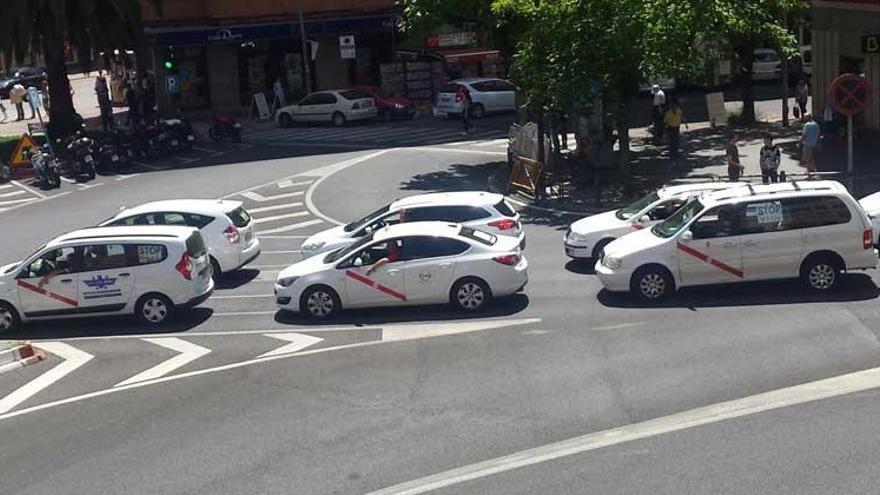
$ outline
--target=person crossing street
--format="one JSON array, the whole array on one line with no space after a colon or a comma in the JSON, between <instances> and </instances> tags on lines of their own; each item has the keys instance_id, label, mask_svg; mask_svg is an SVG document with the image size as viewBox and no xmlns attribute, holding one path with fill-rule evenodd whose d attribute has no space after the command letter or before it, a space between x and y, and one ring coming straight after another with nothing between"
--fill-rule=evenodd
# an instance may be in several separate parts
<instances>
[{"instance_id":1,"label":"person crossing street","mask_svg":"<svg viewBox=\"0 0 880 495\"><path fill-rule=\"evenodd\" d=\"M781 155L780 149L773 143L773 138L772 134L768 133L764 135L764 145L760 151L760 165L762 178L762 182L765 184L778 182L779 178L778 170L780 165Z\"/></svg>"}]
</instances>

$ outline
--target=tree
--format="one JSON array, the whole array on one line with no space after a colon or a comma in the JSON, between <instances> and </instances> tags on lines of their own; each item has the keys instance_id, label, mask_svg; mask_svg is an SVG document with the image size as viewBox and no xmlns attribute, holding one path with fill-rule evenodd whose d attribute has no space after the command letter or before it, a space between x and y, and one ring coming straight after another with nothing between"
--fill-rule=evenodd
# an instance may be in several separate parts
<instances>
[{"instance_id":1,"label":"tree","mask_svg":"<svg viewBox=\"0 0 880 495\"><path fill-rule=\"evenodd\" d=\"M82 48L89 47L107 51L121 47L136 46L142 33L140 0L7 0L4 5L5 13L0 18L0 48L7 60L15 59L20 63L31 46L39 47L45 60L52 110L49 132L53 138L69 135L77 128L76 112L73 106L65 61L65 47L67 42L82 53ZM151 0L158 10L162 0Z\"/></svg>"}]
</instances>

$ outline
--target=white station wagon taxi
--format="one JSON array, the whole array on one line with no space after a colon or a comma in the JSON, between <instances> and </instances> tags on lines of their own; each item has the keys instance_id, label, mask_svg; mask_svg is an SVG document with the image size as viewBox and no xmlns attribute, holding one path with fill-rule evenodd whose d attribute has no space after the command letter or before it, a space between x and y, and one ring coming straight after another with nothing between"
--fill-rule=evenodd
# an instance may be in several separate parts
<instances>
[{"instance_id":1,"label":"white station wagon taxi","mask_svg":"<svg viewBox=\"0 0 880 495\"><path fill-rule=\"evenodd\" d=\"M279 274L275 287L276 302L280 309L297 312L316 318L328 318L343 308L450 303L465 311L475 312L483 309L492 298L511 295L523 288L528 280L527 263L515 238L491 234L458 224L435 222L421 222L389 226L361 238L355 243L327 254L318 255L288 267Z\"/></svg>"},{"instance_id":2,"label":"white station wagon taxi","mask_svg":"<svg viewBox=\"0 0 880 495\"><path fill-rule=\"evenodd\" d=\"M744 187L704 194L692 200L665 221L647 229L627 235L606 246L604 257L596 264L596 272L604 287L611 291L630 291L649 301L660 300L680 287L799 277L808 288L818 291L829 291L837 286L844 271L876 268L878 259L871 222L864 210L840 183L832 181L809 181Z\"/></svg>"},{"instance_id":3,"label":"white station wagon taxi","mask_svg":"<svg viewBox=\"0 0 880 495\"><path fill-rule=\"evenodd\" d=\"M563 240L566 255L575 259L600 259L602 251L607 244L622 236L651 226L667 218L687 202L690 198L703 192L727 189L734 187L742 187L744 183L728 182L713 182L676 185L664 187L620 209L590 216L574 222L564 235Z\"/></svg>"},{"instance_id":4,"label":"white station wagon taxi","mask_svg":"<svg viewBox=\"0 0 880 495\"><path fill-rule=\"evenodd\" d=\"M188 227L108 227L80 230L56 238L23 261L0 268L0 332L13 330L22 323L32 320L103 315L134 314L147 324L161 324L170 321L176 309L197 306L210 296L214 286L206 249L198 230Z\"/></svg>"}]
</instances>

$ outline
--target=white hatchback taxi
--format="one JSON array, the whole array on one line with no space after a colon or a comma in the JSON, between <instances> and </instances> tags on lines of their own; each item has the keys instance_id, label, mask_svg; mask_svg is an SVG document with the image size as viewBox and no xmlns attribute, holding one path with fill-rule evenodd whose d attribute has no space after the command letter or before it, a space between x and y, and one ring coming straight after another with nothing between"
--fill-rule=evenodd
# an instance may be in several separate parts
<instances>
[{"instance_id":1,"label":"white hatchback taxi","mask_svg":"<svg viewBox=\"0 0 880 495\"><path fill-rule=\"evenodd\" d=\"M727 189L734 187L742 187L744 183L728 182L713 182L676 185L664 187L623 208L590 216L574 222L564 234L563 241L566 255L575 259L600 259L603 250L607 244L622 236L651 226L667 218L687 202L690 198L703 192Z\"/></svg>"},{"instance_id":2,"label":"white hatchback taxi","mask_svg":"<svg viewBox=\"0 0 880 495\"><path fill-rule=\"evenodd\" d=\"M123 209L113 217L101 223L100 227L111 226L172 225L193 227L199 229L208 249L209 258L215 277L236 270L257 258L261 252L260 243L254 232L252 219L240 202L226 200L182 199L153 202L130 208Z\"/></svg>"},{"instance_id":3,"label":"white hatchback taxi","mask_svg":"<svg viewBox=\"0 0 880 495\"><path fill-rule=\"evenodd\" d=\"M876 268L878 259L871 222L864 210L840 183L832 181L809 181L750 186L704 194L692 200L666 220L651 228L627 235L606 246L604 257L596 264L596 272L603 286L610 291L631 291L647 301L661 300L680 287L799 277L808 288L817 291L828 291L838 286L844 272Z\"/></svg>"},{"instance_id":4,"label":"white hatchback taxi","mask_svg":"<svg viewBox=\"0 0 880 495\"><path fill-rule=\"evenodd\" d=\"M497 235L516 238L521 248L525 248L525 235L519 214L507 202L501 194L476 191L431 193L403 198L381 208L354 222L317 233L304 241L301 247L303 258L347 246L366 236L386 226L404 222L436 221L458 223Z\"/></svg>"},{"instance_id":5,"label":"white hatchback taxi","mask_svg":"<svg viewBox=\"0 0 880 495\"><path fill-rule=\"evenodd\" d=\"M437 222L421 222L389 226L362 237L355 243L327 254L318 255L286 268L279 274L275 287L276 303L280 309L304 314L314 318L328 318L343 308L437 304L450 303L463 311L474 312L484 309L491 299L511 295L522 289L528 281L527 262L515 238L495 235L457 224Z\"/></svg>"},{"instance_id":6,"label":"white hatchback taxi","mask_svg":"<svg viewBox=\"0 0 880 495\"><path fill-rule=\"evenodd\" d=\"M0 268L0 332L11 331L23 323L33 320L104 315L134 314L144 322L157 325L170 321L176 309L197 306L210 296L214 287L206 248L198 231L192 227L119 227L86 229L63 235L53 240L23 261Z\"/></svg>"}]
</instances>

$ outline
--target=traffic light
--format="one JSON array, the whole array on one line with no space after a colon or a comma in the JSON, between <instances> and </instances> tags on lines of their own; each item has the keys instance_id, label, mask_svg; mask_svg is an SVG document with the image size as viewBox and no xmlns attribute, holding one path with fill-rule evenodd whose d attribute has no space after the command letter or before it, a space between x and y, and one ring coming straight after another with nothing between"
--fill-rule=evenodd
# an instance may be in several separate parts
<instances>
[{"instance_id":1,"label":"traffic light","mask_svg":"<svg viewBox=\"0 0 880 495\"><path fill-rule=\"evenodd\" d=\"M169 49L166 54L163 60L164 69L167 74L178 74L178 66L173 51Z\"/></svg>"}]
</instances>

